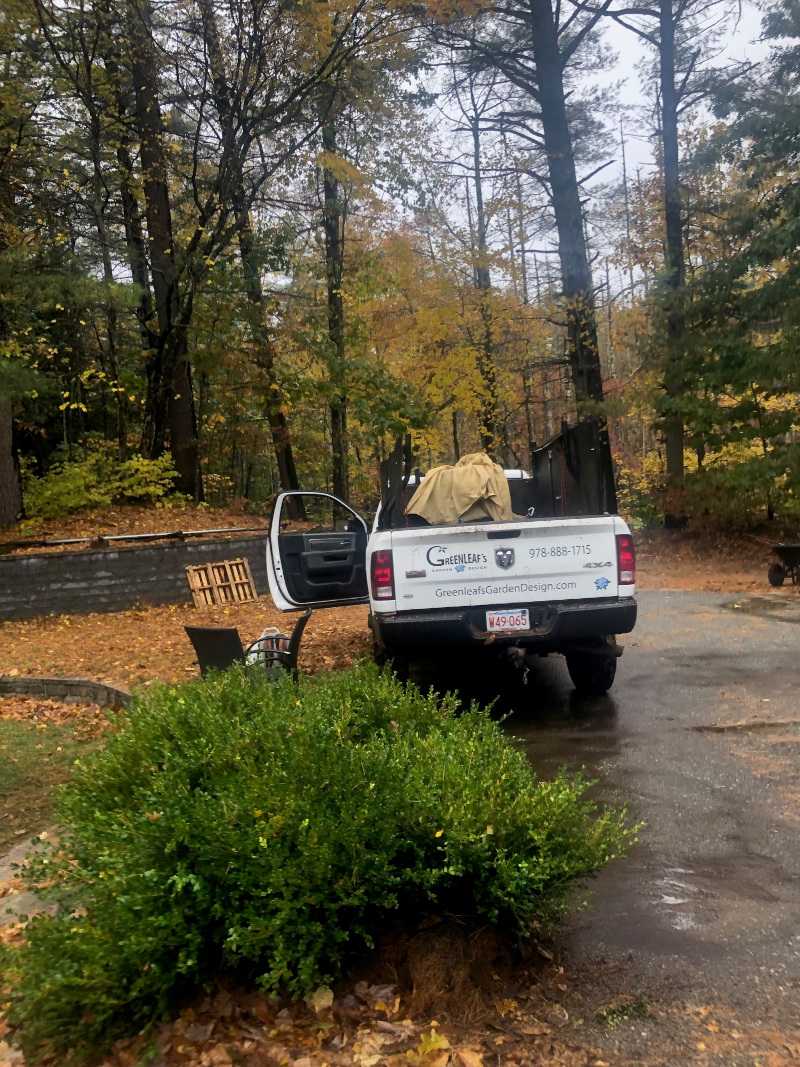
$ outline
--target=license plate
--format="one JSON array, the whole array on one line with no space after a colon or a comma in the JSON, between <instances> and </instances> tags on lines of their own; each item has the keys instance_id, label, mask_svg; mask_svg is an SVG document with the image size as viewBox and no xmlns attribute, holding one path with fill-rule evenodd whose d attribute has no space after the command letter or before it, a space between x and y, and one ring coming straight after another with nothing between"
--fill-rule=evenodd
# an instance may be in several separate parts
<instances>
[{"instance_id":1,"label":"license plate","mask_svg":"<svg viewBox=\"0 0 800 1067\"><path fill-rule=\"evenodd\" d=\"M487 611L486 616L486 631L507 631L530 630L529 609L517 609L512 611Z\"/></svg>"}]
</instances>

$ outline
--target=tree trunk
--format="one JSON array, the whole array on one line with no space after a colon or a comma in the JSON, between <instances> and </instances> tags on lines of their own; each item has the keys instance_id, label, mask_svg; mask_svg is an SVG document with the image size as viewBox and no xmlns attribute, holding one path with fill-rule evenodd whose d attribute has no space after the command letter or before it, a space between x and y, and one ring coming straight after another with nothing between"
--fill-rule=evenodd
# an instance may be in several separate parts
<instances>
[{"instance_id":1,"label":"tree trunk","mask_svg":"<svg viewBox=\"0 0 800 1067\"><path fill-rule=\"evenodd\" d=\"M158 345L158 334L152 329L153 301L148 266L145 236L135 188L134 170L129 144L123 143L118 146L116 154L120 169L120 196L122 205L126 244L132 280L138 291L136 313L143 349L146 354L152 353ZM121 120L124 115L120 113Z\"/></svg>"},{"instance_id":2,"label":"tree trunk","mask_svg":"<svg viewBox=\"0 0 800 1067\"><path fill-rule=\"evenodd\" d=\"M535 420L533 410L533 391L534 369L530 354L530 339L526 331L524 338L524 352L521 373L525 403L526 423L528 438L528 462L533 470L533 455L536 445ZM516 206L519 243L522 301L524 307L529 307L529 294L527 272L527 246L522 188L519 170L515 168L515 179L517 198ZM537 286L537 302L542 300ZM513 243L513 229L511 229L511 240Z\"/></svg>"},{"instance_id":3,"label":"tree trunk","mask_svg":"<svg viewBox=\"0 0 800 1067\"><path fill-rule=\"evenodd\" d=\"M685 275L679 175L678 114L679 95L676 83L675 60L675 22L671 0L659 0L659 52L662 113L662 142L664 177L664 203L666 238L667 316L667 362L664 375L664 387L667 399L665 420L667 498L664 519L666 526L681 525L684 515L683 495L684 481L684 419L674 406L683 393L683 352Z\"/></svg>"},{"instance_id":4,"label":"tree trunk","mask_svg":"<svg viewBox=\"0 0 800 1067\"><path fill-rule=\"evenodd\" d=\"M103 180L101 156L101 126L99 113L92 111L90 125L93 199L92 208L95 220L103 265L103 278L108 290L108 302L106 308L106 346L100 345L100 358L107 357L113 385L113 394L116 407L117 449L119 461L125 461L127 456L128 402L127 393L121 386L118 353L118 317L113 295L114 276L111 254L111 243L106 222L103 192Z\"/></svg>"},{"instance_id":5,"label":"tree trunk","mask_svg":"<svg viewBox=\"0 0 800 1067\"><path fill-rule=\"evenodd\" d=\"M479 351L478 366L484 389L480 412L480 430L482 449L493 458L497 459L502 447L503 436L498 411L498 401L495 350L491 302L491 279L488 261L487 226L483 195L479 120L474 115L471 120L473 147L473 174L476 202L476 223L473 249L475 282L478 293L482 326L482 338Z\"/></svg>"},{"instance_id":6,"label":"tree trunk","mask_svg":"<svg viewBox=\"0 0 800 1067\"><path fill-rule=\"evenodd\" d=\"M260 273L255 252L249 215L239 226L239 247L248 299L249 323L255 346L255 363L266 373L267 383L266 414L274 450L280 487L284 491L299 490L300 486L295 464L288 423L282 407L282 394L275 375L275 348L267 320L267 311L264 300ZM302 498L290 498L288 502L288 513L291 518L306 519Z\"/></svg>"},{"instance_id":7,"label":"tree trunk","mask_svg":"<svg viewBox=\"0 0 800 1067\"><path fill-rule=\"evenodd\" d=\"M13 417L12 403L10 399L0 398L0 527L10 526L16 521L22 510L22 496L19 469L14 452L12 435Z\"/></svg>"},{"instance_id":8,"label":"tree trunk","mask_svg":"<svg viewBox=\"0 0 800 1067\"><path fill-rule=\"evenodd\" d=\"M281 488L285 491L298 490L300 486L295 464L290 433L287 420L282 407L282 394L275 375L275 347L266 318L267 312L264 301L260 274L253 247L252 229L248 218L239 231L239 244L245 282L250 309L249 322L256 350L255 363L266 373L267 385L266 414L275 454Z\"/></svg>"},{"instance_id":9,"label":"tree trunk","mask_svg":"<svg viewBox=\"0 0 800 1067\"><path fill-rule=\"evenodd\" d=\"M600 406L604 398L595 313L593 284L585 237L580 197L564 93L563 66L556 23L550 0L529 0L531 40L535 63L541 119L548 164L551 197L556 223L567 329L567 355L580 416L580 405L588 401ZM605 416L592 413L591 418L598 423L600 470L606 498L605 510L615 511L613 468Z\"/></svg>"},{"instance_id":10,"label":"tree trunk","mask_svg":"<svg viewBox=\"0 0 800 1067\"><path fill-rule=\"evenodd\" d=\"M333 172L326 166L323 170L323 219L327 292L328 341L329 345L328 366L331 391L330 408L333 494L347 502L349 497L347 410L347 392L344 337L344 309L342 291L344 252L344 232L346 208L342 200L340 183ZM322 131L323 150L330 156L336 155L337 146L335 121L330 103Z\"/></svg>"},{"instance_id":11,"label":"tree trunk","mask_svg":"<svg viewBox=\"0 0 800 1067\"><path fill-rule=\"evenodd\" d=\"M536 446L535 421L533 411L533 372L524 363L521 371L528 441L528 455L531 468L533 464L533 456Z\"/></svg>"},{"instance_id":12,"label":"tree trunk","mask_svg":"<svg viewBox=\"0 0 800 1067\"><path fill-rule=\"evenodd\" d=\"M0 528L11 525L15 522L22 511L23 506L20 473L13 437L13 405L10 396L0 395ZM13 187L8 176L0 171L0 220L10 227L13 225L14 205ZM0 303L0 341L8 340L9 328L2 303ZM0 251L5 251L6 245L2 229L0 232Z\"/></svg>"},{"instance_id":13,"label":"tree trunk","mask_svg":"<svg viewBox=\"0 0 800 1067\"><path fill-rule=\"evenodd\" d=\"M273 443L281 487L284 491L300 489L287 420L282 408L283 397L274 371L275 349L268 321L259 266L256 255L251 222L244 189L244 180L240 158L232 153L232 166L236 168L232 181L234 210L239 235L239 248L249 307L248 320L255 347L255 363L265 372L267 379L266 415ZM211 0L199 0L204 36L210 63L215 106L224 141L230 144L235 135L230 92L220 43L216 17Z\"/></svg>"},{"instance_id":14,"label":"tree trunk","mask_svg":"<svg viewBox=\"0 0 800 1067\"><path fill-rule=\"evenodd\" d=\"M187 358L182 358L175 363L172 377L168 411L170 442L170 451L174 466L179 475L177 486L180 492L187 494L198 504L202 499L200 474L196 414L194 402L191 366Z\"/></svg>"},{"instance_id":15,"label":"tree trunk","mask_svg":"<svg viewBox=\"0 0 800 1067\"><path fill-rule=\"evenodd\" d=\"M97 5L98 15L102 19L105 36L104 47L104 61L109 80L113 86L116 109L117 138L116 157L119 168L120 194L126 245L132 280L138 291L136 314L145 358L149 359L157 347L158 336L152 325L153 307L146 242L137 193L137 183L133 163L129 108L123 87L124 79L117 47L121 27L114 10L106 3Z\"/></svg>"},{"instance_id":16,"label":"tree trunk","mask_svg":"<svg viewBox=\"0 0 800 1067\"><path fill-rule=\"evenodd\" d=\"M454 463L457 463L461 456L461 452L458 429L458 410L454 408L451 414L452 437L454 458Z\"/></svg>"},{"instance_id":17,"label":"tree trunk","mask_svg":"<svg viewBox=\"0 0 800 1067\"><path fill-rule=\"evenodd\" d=\"M151 457L159 456L164 450L169 429L171 455L178 474L178 490L198 500L202 495L199 473L196 425L188 355L186 308L182 308L178 285L161 111L158 93L158 69L152 33L152 16L150 0L131 0L128 21L130 40L131 72L134 90L136 124L140 142L140 157L155 308L158 325L158 342L148 361L145 440Z\"/></svg>"}]
</instances>

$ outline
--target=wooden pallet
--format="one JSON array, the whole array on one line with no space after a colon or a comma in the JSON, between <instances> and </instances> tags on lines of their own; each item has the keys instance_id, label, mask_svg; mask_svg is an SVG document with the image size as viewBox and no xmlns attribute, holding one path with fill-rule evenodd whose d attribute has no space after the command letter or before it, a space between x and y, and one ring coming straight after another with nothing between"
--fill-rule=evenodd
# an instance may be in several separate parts
<instances>
[{"instance_id":1,"label":"wooden pallet","mask_svg":"<svg viewBox=\"0 0 800 1067\"><path fill-rule=\"evenodd\" d=\"M254 601L257 596L247 558L189 566L185 569L195 607L241 603Z\"/></svg>"}]
</instances>

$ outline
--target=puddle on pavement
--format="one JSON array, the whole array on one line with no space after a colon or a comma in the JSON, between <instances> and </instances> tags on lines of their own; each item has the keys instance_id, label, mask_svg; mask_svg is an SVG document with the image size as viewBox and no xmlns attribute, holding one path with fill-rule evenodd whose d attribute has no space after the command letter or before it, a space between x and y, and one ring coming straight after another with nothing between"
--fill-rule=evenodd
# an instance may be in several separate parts
<instances>
[{"instance_id":1,"label":"puddle on pavement","mask_svg":"<svg viewBox=\"0 0 800 1067\"><path fill-rule=\"evenodd\" d=\"M598 946L615 957L633 951L655 956L678 956L697 961L723 957L729 952L728 941L732 924L741 922L742 908L777 904L781 898L769 887L781 884L782 872L770 859L750 853L716 859L705 857L700 864L671 863L658 856L652 847L640 844L626 861L614 864L600 873L593 886L590 899L591 918L575 916L567 923L568 939L576 952L583 946L595 951Z\"/></svg>"},{"instance_id":2,"label":"puddle on pavement","mask_svg":"<svg viewBox=\"0 0 800 1067\"><path fill-rule=\"evenodd\" d=\"M580 956L588 950L593 956L599 950L610 958L626 957L631 951L654 957L681 957L698 961L722 954L718 945L705 938L705 931L716 918L716 898L706 887L697 883L694 871L689 867L668 864L654 855L649 847L640 843L626 861L617 862L602 871L590 885L589 912L574 914L566 923L564 932L571 951Z\"/></svg>"},{"instance_id":3,"label":"puddle on pavement","mask_svg":"<svg viewBox=\"0 0 800 1067\"><path fill-rule=\"evenodd\" d=\"M713 933L741 901L767 901L773 870L762 869L767 861L747 855L721 860L703 857L701 863L659 854L653 841L636 845L629 857L603 870L589 886L589 911L575 915L564 928L564 938L576 947L585 939L596 947L600 942L615 954L639 951L658 956L677 956L699 960L722 955L726 951ZM552 657L534 664L525 686L520 672L485 663L441 665L414 679L425 688L431 684L440 692L456 689L464 702L493 703L497 716L506 716L503 726L526 753L536 773L543 778L551 778L562 767L598 780L591 797L599 804L630 804L633 819L640 817L639 805L626 788L622 760L625 747L635 741L619 720L613 692L601 698L579 698L570 684L563 659Z\"/></svg>"},{"instance_id":4,"label":"puddle on pavement","mask_svg":"<svg viewBox=\"0 0 800 1067\"><path fill-rule=\"evenodd\" d=\"M599 779L593 797L601 802L620 803L626 800L614 779L613 766L622 749L623 741L617 722L616 705L610 696L585 700L573 697L564 701L557 714L542 716L524 713L513 714L505 725L508 732L524 750L533 768L540 778L550 778L565 766L569 772L583 771L587 777Z\"/></svg>"},{"instance_id":5,"label":"puddle on pavement","mask_svg":"<svg viewBox=\"0 0 800 1067\"><path fill-rule=\"evenodd\" d=\"M767 597L759 596L745 597L722 604L723 610L757 616L770 616L780 621L800 623L800 604L797 599L784 596Z\"/></svg>"},{"instance_id":6,"label":"puddle on pavement","mask_svg":"<svg viewBox=\"0 0 800 1067\"><path fill-rule=\"evenodd\" d=\"M693 869L678 867L666 867L653 883L654 891L648 903L653 908L658 911L672 929L679 931L700 930L717 916L713 906L716 894L698 883L696 873Z\"/></svg>"}]
</instances>

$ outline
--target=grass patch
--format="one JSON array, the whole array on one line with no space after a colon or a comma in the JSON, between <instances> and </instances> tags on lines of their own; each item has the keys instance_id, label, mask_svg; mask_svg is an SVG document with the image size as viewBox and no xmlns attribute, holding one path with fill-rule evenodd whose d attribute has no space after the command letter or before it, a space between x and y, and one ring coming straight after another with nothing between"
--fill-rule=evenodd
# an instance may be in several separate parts
<instances>
[{"instance_id":1,"label":"grass patch","mask_svg":"<svg viewBox=\"0 0 800 1067\"><path fill-rule=\"evenodd\" d=\"M32 835L52 825L55 797L59 786L68 780L73 770L75 762L97 746L98 742L76 739L74 726L67 724L37 724L24 721L0 719L0 846L0 852L10 849L28 834Z\"/></svg>"}]
</instances>

